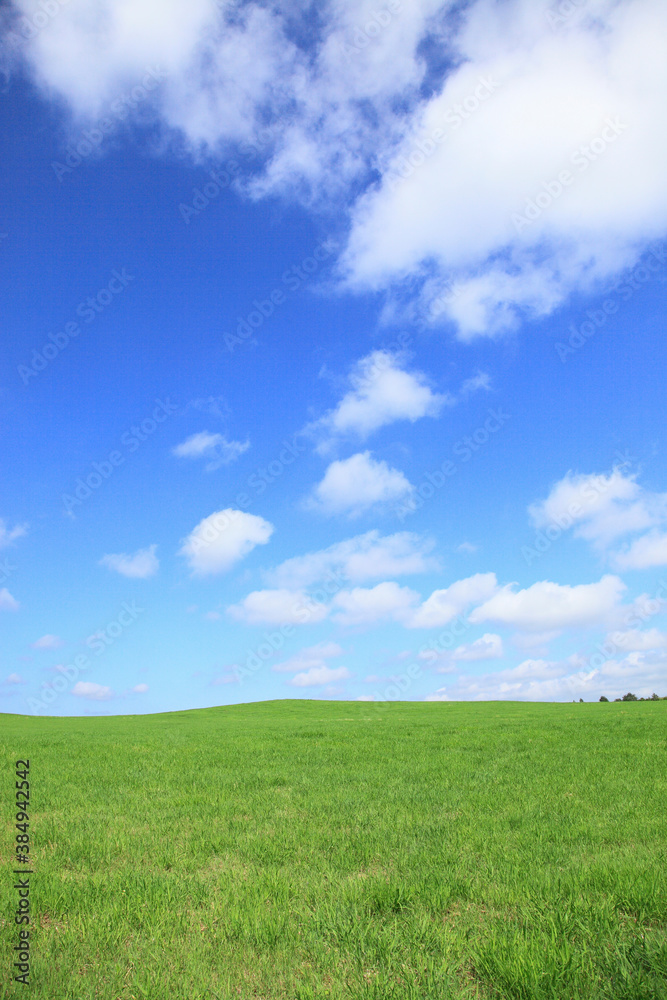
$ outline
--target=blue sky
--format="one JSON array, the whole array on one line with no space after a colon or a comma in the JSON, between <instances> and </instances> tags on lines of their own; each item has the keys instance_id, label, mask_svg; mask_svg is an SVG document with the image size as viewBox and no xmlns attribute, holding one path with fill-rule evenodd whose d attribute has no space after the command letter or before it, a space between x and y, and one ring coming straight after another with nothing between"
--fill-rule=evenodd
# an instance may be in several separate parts
<instances>
[{"instance_id":1,"label":"blue sky","mask_svg":"<svg viewBox=\"0 0 667 1000\"><path fill-rule=\"evenodd\" d=\"M275 698L584 700L667 691L667 498L663 320L667 287L667 187L663 172L666 9L654 0L549 4L541 0L387 3L278 4L191 2L20 2L3 12L0 247L4 337L0 373L0 711L56 715L142 713Z\"/></svg>"}]
</instances>

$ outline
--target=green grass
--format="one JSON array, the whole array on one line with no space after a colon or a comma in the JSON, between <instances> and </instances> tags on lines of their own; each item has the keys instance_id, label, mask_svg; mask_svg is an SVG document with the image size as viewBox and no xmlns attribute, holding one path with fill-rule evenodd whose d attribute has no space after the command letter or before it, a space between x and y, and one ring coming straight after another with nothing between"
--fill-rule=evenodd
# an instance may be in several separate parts
<instances>
[{"instance_id":1,"label":"green grass","mask_svg":"<svg viewBox=\"0 0 667 1000\"><path fill-rule=\"evenodd\" d=\"M284 701L148 716L67 719L0 716L4 782L0 803L3 833L0 986L3 997L37 1000L201 1000L205 997L307 1000L440 1000L466 998L545 1000L667 998L667 702L606 704L400 703L381 711L368 703ZM30 756L34 866L31 988L11 982L16 894L12 889L14 760Z\"/></svg>"}]
</instances>

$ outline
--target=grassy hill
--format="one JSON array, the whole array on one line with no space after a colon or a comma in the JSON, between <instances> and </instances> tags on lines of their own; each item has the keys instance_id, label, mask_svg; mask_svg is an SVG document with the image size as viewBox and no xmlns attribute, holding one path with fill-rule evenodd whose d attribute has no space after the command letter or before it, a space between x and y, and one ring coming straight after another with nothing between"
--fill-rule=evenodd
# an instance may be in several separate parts
<instances>
[{"instance_id":1,"label":"grassy hill","mask_svg":"<svg viewBox=\"0 0 667 1000\"><path fill-rule=\"evenodd\" d=\"M30 996L32 1000L200 1000L210 998L430 1000L471 997L516 1000L667 997L667 703L555 704L485 703L396 703L382 710L369 703L280 701L149 716L61 719L0 715L0 743L4 765L0 815L3 829L0 990L7 999ZM30 757L32 869L31 986L12 982L13 915L14 761Z\"/></svg>"}]
</instances>

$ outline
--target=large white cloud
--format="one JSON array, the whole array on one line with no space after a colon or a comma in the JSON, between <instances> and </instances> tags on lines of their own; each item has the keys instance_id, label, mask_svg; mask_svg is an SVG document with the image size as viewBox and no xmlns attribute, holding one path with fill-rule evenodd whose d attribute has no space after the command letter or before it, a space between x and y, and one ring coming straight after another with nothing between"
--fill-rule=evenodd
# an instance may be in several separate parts
<instances>
[{"instance_id":1,"label":"large white cloud","mask_svg":"<svg viewBox=\"0 0 667 1000\"><path fill-rule=\"evenodd\" d=\"M606 575L597 583L572 586L559 584L548 581L540 581L523 590L513 591L513 584L508 584L488 600L471 612L469 620L474 624L492 621L516 627L523 630L540 632L605 624L618 608L626 585L616 576Z\"/></svg>"},{"instance_id":2,"label":"large white cloud","mask_svg":"<svg viewBox=\"0 0 667 1000\"><path fill-rule=\"evenodd\" d=\"M202 576L225 572L260 544L267 544L274 530L273 525L261 517L231 508L216 512L203 519L183 542L180 552L187 560L194 576Z\"/></svg>"},{"instance_id":3,"label":"large white cloud","mask_svg":"<svg viewBox=\"0 0 667 1000\"><path fill-rule=\"evenodd\" d=\"M321 482L317 484L305 502L306 507L329 515L344 514L354 519L374 507L400 501L408 502L413 492L413 487L401 471L391 467L385 461L373 459L369 451L353 455L347 459L334 461L329 465Z\"/></svg>"},{"instance_id":4,"label":"large white cloud","mask_svg":"<svg viewBox=\"0 0 667 1000\"><path fill-rule=\"evenodd\" d=\"M492 334L514 324L517 308L538 316L550 312L575 288L588 289L636 260L641 243L664 234L667 228L667 182L657 166L664 157L667 111L661 97L667 84L667 68L660 43L667 31L667 9L661 0L589 0L581 15L554 31L546 18L552 0L480 0L471 4L455 44L462 59L445 84L412 118L399 149L384 151L381 182L356 204L346 259L352 286L379 289L421 273L426 307L441 299L441 314L456 323L463 338Z\"/></svg>"},{"instance_id":5,"label":"large white cloud","mask_svg":"<svg viewBox=\"0 0 667 1000\"><path fill-rule=\"evenodd\" d=\"M354 584L374 579L426 572L437 568L437 561L429 555L435 543L432 538L424 538L412 532L400 532L383 537L376 529L332 545L325 549L290 558L265 575L268 583L277 587L301 588L309 586L327 578L336 577Z\"/></svg>"},{"instance_id":6,"label":"large white cloud","mask_svg":"<svg viewBox=\"0 0 667 1000\"><path fill-rule=\"evenodd\" d=\"M309 5L203 0L82 0L61 7L18 45L31 74L45 92L71 108L81 125L99 117L122 95L130 96L152 70L161 85L139 97L132 115L146 118L150 107L168 132L179 135L196 158L228 154L232 145L255 138L254 151L241 146L242 175L237 184L256 198L278 192L330 208L334 196L349 214L351 230L342 269L352 288L399 289L399 298L416 294L427 314L455 322L463 338L495 333L513 323L517 309L541 315L555 308L574 289L587 289L633 262L646 242L667 232L667 180L661 166L665 159L667 62L664 58L667 10L662 0L591 0L556 24L551 0L473 0L463 8L449 0L389 0L378 6L371 0L321 0L315 32ZM30 19L36 13L31 0L15 0L14 8ZM368 185L357 198L359 182Z\"/></svg>"}]
</instances>

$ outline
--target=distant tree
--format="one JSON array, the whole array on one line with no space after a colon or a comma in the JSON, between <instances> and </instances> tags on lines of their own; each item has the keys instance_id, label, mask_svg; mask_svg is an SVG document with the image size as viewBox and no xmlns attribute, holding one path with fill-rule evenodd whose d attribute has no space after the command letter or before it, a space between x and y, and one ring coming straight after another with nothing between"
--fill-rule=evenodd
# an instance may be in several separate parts
<instances>
[{"instance_id":1,"label":"distant tree","mask_svg":"<svg viewBox=\"0 0 667 1000\"><path fill-rule=\"evenodd\" d=\"M583 701L583 698L580 698L579 701L579 703L583 703L584 699Z\"/></svg>"},{"instance_id":2,"label":"distant tree","mask_svg":"<svg viewBox=\"0 0 667 1000\"><path fill-rule=\"evenodd\" d=\"M622 701L626 702L631 701L638 701L638 699L636 695L630 692L627 693L627 694L623 696Z\"/></svg>"},{"instance_id":3,"label":"distant tree","mask_svg":"<svg viewBox=\"0 0 667 1000\"><path fill-rule=\"evenodd\" d=\"M655 701L660 700L660 697L654 692L649 700Z\"/></svg>"},{"instance_id":4,"label":"distant tree","mask_svg":"<svg viewBox=\"0 0 667 1000\"><path fill-rule=\"evenodd\" d=\"M600 702L608 702L609 700L606 696L602 695L601 695L599 699Z\"/></svg>"},{"instance_id":5,"label":"distant tree","mask_svg":"<svg viewBox=\"0 0 667 1000\"><path fill-rule=\"evenodd\" d=\"M616 698L615 697L614 702L620 702L623 700L620 698Z\"/></svg>"}]
</instances>

